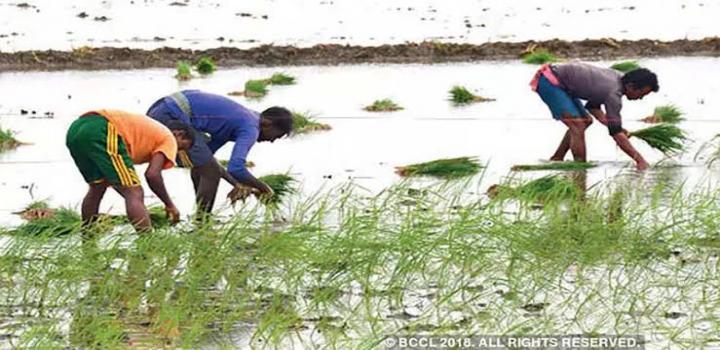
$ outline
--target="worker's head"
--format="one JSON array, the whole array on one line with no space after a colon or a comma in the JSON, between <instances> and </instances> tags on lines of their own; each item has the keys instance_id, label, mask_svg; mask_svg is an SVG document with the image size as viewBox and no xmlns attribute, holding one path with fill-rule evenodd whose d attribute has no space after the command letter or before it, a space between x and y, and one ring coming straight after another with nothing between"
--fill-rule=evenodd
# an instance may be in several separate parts
<instances>
[{"instance_id":1,"label":"worker's head","mask_svg":"<svg viewBox=\"0 0 720 350\"><path fill-rule=\"evenodd\" d=\"M260 126L260 133L258 139L259 142L267 141L272 142L277 139L289 134L292 130L293 124L293 117L291 112L285 108L275 106L267 109L260 114L261 121Z\"/></svg>"},{"instance_id":2,"label":"worker's head","mask_svg":"<svg viewBox=\"0 0 720 350\"><path fill-rule=\"evenodd\" d=\"M173 134L176 140L178 146L178 150L186 150L190 149L193 145L194 141L194 132L192 128L186 124L180 121L176 120L172 120L164 124L169 128Z\"/></svg>"},{"instance_id":3,"label":"worker's head","mask_svg":"<svg viewBox=\"0 0 720 350\"><path fill-rule=\"evenodd\" d=\"M637 100L642 98L652 92L657 92L659 88L658 82L656 74L649 70L644 68L639 68L624 74L622 81L626 97L630 100Z\"/></svg>"}]
</instances>

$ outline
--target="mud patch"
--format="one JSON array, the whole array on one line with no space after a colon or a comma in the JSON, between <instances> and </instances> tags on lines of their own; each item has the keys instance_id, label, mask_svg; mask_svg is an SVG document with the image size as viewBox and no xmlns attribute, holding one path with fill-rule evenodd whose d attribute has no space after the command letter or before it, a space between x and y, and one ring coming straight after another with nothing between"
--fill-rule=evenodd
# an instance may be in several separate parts
<instances>
[{"instance_id":1,"label":"mud patch","mask_svg":"<svg viewBox=\"0 0 720 350\"><path fill-rule=\"evenodd\" d=\"M205 50L194 50L174 48L162 48L150 50L123 48L92 48L86 52L49 50L45 51L25 51L10 53L0 53L0 71L17 71L74 69L90 70L113 69L167 68L175 66L180 60L193 61L203 56L213 57L219 65L228 66L324 65L368 63L430 63L517 59L530 47L546 49L562 59L587 59L594 60L633 57L688 56L720 56L720 38L713 37L700 40L657 41L644 39L635 41L606 39L575 41L552 40L548 41L529 41L516 43L498 42L479 45L429 42L374 46L357 46L330 44L322 44L305 48L290 46L279 46L265 45L245 50L232 47L223 47Z\"/></svg>"}]
</instances>

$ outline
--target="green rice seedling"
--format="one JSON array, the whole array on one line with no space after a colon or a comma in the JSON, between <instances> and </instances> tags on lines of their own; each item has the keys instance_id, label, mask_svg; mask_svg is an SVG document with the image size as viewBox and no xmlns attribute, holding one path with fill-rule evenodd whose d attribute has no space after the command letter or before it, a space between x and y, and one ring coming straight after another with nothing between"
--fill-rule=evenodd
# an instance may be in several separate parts
<instances>
[{"instance_id":1,"label":"green rice seedling","mask_svg":"<svg viewBox=\"0 0 720 350\"><path fill-rule=\"evenodd\" d=\"M216 65L212 58L208 57L202 57L196 62L195 67L198 72L202 75L206 75L211 74L216 71Z\"/></svg>"},{"instance_id":2,"label":"green rice seedling","mask_svg":"<svg viewBox=\"0 0 720 350\"><path fill-rule=\"evenodd\" d=\"M631 60L629 61L625 61L616 63L611 66L611 68L619 71L625 73L640 68L640 65L636 62L638 61Z\"/></svg>"},{"instance_id":3,"label":"green rice seedling","mask_svg":"<svg viewBox=\"0 0 720 350\"><path fill-rule=\"evenodd\" d=\"M270 78L265 80L268 85L292 85L296 83L296 78L292 76L286 74L282 72L277 72L279 73L274 73Z\"/></svg>"},{"instance_id":4,"label":"green rice seedling","mask_svg":"<svg viewBox=\"0 0 720 350\"><path fill-rule=\"evenodd\" d=\"M191 65L187 62L183 61L179 61L176 66L177 74L176 72L175 78L182 81L192 79L192 70Z\"/></svg>"},{"instance_id":5,"label":"green rice seedling","mask_svg":"<svg viewBox=\"0 0 720 350\"><path fill-rule=\"evenodd\" d=\"M513 171L539 171L548 170L571 171L585 170L591 168L596 167L596 164L588 162L579 162L570 161L566 162L552 162L540 164L533 164L515 165L510 169Z\"/></svg>"},{"instance_id":6,"label":"green rice seedling","mask_svg":"<svg viewBox=\"0 0 720 350\"><path fill-rule=\"evenodd\" d=\"M572 181L564 177L553 175L549 175L517 185L494 185L488 190L488 194L491 198L504 199L514 198L529 203L544 203L561 200L565 200L579 198L580 193L580 188Z\"/></svg>"},{"instance_id":7,"label":"green rice seedling","mask_svg":"<svg viewBox=\"0 0 720 350\"><path fill-rule=\"evenodd\" d=\"M685 119L681 117L683 113L677 106L673 105L664 105L656 107L652 115L642 119L643 122L650 123L666 123L675 124Z\"/></svg>"},{"instance_id":8,"label":"green rice seedling","mask_svg":"<svg viewBox=\"0 0 720 350\"><path fill-rule=\"evenodd\" d=\"M308 112L299 112L293 111L293 134L300 134L309 132L314 131L325 131L331 129L330 125L322 123L317 122Z\"/></svg>"},{"instance_id":9,"label":"green rice seedling","mask_svg":"<svg viewBox=\"0 0 720 350\"><path fill-rule=\"evenodd\" d=\"M494 101L494 99L475 95L463 86L455 86L449 91L450 95L450 99L454 104L459 105L467 104L475 102L485 102Z\"/></svg>"},{"instance_id":10,"label":"green rice seedling","mask_svg":"<svg viewBox=\"0 0 720 350\"><path fill-rule=\"evenodd\" d=\"M268 93L267 82L264 80L248 80L245 84L244 96L250 98L259 98L263 97Z\"/></svg>"},{"instance_id":11,"label":"green rice seedling","mask_svg":"<svg viewBox=\"0 0 720 350\"><path fill-rule=\"evenodd\" d=\"M546 49L538 49L524 55L523 58L523 62L527 64L542 64L556 62L559 60L558 58Z\"/></svg>"},{"instance_id":12,"label":"green rice seedling","mask_svg":"<svg viewBox=\"0 0 720 350\"><path fill-rule=\"evenodd\" d=\"M273 190L274 194L268 201L265 201L266 204L275 205L279 204L283 199L288 195L296 192L294 185L297 181L292 177L286 174L271 174L259 177L258 179L269 186Z\"/></svg>"},{"instance_id":13,"label":"green rice seedling","mask_svg":"<svg viewBox=\"0 0 720 350\"><path fill-rule=\"evenodd\" d=\"M382 100L377 100L372 103L374 104L364 107L364 111L377 112L389 112L396 111L404 109L396 103L390 99L380 99Z\"/></svg>"},{"instance_id":14,"label":"green rice seedling","mask_svg":"<svg viewBox=\"0 0 720 350\"><path fill-rule=\"evenodd\" d=\"M667 155L677 154L685 149L684 142L688 139L683 130L671 124L661 124L635 131L630 133L630 136L636 137L646 142L650 146Z\"/></svg>"},{"instance_id":15,"label":"green rice seedling","mask_svg":"<svg viewBox=\"0 0 720 350\"><path fill-rule=\"evenodd\" d=\"M441 159L423 163L412 164L405 166L397 167L395 172L399 175L404 177L419 176L428 176L449 179L453 179L477 174L482 167L474 157L460 157L459 158Z\"/></svg>"},{"instance_id":16,"label":"green rice seedling","mask_svg":"<svg viewBox=\"0 0 720 350\"><path fill-rule=\"evenodd\" d=\"M0 152L11 149L16 147L21 144L15 139L14 134L11 130L0 128Z\"/></svg>"}]
</instances>

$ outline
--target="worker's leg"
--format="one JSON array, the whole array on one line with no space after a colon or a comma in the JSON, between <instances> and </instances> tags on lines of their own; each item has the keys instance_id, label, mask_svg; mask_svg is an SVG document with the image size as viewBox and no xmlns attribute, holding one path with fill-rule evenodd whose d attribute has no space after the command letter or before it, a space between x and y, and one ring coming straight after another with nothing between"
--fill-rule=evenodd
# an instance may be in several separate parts
<instances>
[{"instance_id":1,"label":"worker's leg","mask_svg":"<svg viewBox=\"0 0 720 350\"><path fill-rule=\"evenodd\" d=\"M144 194L141 186L133 186L129 187L121 186L112 186L125 200L126 210L128 219L138 232L145 232L150 231L152 227L148 212L144 204Z\"/></svg>"}]
</instances>

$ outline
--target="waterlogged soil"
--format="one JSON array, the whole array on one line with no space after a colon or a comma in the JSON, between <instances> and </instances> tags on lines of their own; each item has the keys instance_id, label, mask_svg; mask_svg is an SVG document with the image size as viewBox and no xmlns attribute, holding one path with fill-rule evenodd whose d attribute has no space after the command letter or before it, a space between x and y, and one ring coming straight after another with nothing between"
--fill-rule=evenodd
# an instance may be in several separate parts
<instances>
[{"instance_id":1,"label":"waterlogged soil","mask_svg":"<svg viewBox=\"0 0 720 350\"><path fill-rule=\"evenodd\" d=\"M91 70L175 67L178 61L194 61L203 56L211 57L221 66L268 66L323 65L370 63L430 63L517 59L529 50L543 48L548 50L562 59L582 59L595 60L637 57L700 56L720 56L720 38L711 37L700 40L690 40L686 39L670 41L648 40L618 40L608 39L573 41L556 40L546 41L496 42L477 45L439 42L427 42L372 46L359 46L332 44L323 44L310 47L280 46L265 45L248 49L225 47L202 50L196 50L164 47L151 50L133 48L95 47L81 47L70 51L40 50L13 52L0 52L0 71L60 70L65 69Z\"/></svg>"}]
</instances>

